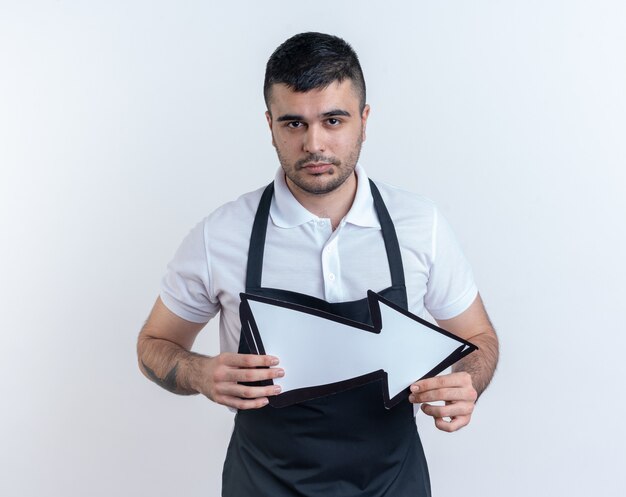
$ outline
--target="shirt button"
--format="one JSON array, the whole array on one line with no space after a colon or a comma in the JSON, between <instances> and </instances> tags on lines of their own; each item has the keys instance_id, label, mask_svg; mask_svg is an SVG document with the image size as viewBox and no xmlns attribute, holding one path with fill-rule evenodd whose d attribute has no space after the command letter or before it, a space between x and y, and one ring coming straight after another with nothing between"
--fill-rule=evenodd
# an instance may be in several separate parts
<instances>
[{"instance_id":1,"label":"shirt button","mask_svg":"<svg viewBox=\"0 0 626 497\"><path fill-rule=\"evenodd\" d=\"M328 276L328 278L330 281L334 281L335 279L335 275L333 273L329 273Z\"/></svg>"}]
</instances>

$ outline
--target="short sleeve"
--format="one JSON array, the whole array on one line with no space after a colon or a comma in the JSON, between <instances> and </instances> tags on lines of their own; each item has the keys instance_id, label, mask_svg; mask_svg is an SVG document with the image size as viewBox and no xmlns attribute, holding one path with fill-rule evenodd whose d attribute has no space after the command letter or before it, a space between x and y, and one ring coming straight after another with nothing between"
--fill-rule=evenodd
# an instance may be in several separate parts
<instances>
[{"instance_id":1,"label":"short sleeve","mask_svg":"<svg viewBox=\"0 0 626 497\"><path fill-rule=\"evenodd\" d=\"M424 304L429 313L436 319L450 319L460 314L468 308L474 301L478 292L470 265L462 252L461 248L449 224L435 208L433 223L433 243L432 250L433 256Z\"/></svg>"},{"instance_id":2,"label":"short sleeve","mask_svg":"<svg viewBox=\"0 0 626 497\"><path fill-rule=\"evenodd\" d=\"M166 273L162 280L160 295L162 301L170 310L180 317L191 322L202 323L207 322L218 313L220 308L219 303L211 294L210 271L204 231L204 223L202 222L193 228L183 241L172 260L168 265Z\"/></svg>"}]
</instances>

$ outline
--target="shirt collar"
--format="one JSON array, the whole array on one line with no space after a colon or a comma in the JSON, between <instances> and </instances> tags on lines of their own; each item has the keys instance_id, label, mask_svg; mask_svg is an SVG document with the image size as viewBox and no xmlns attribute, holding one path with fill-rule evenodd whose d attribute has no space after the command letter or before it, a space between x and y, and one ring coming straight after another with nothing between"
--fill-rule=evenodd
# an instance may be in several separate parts
<instances>
[{"instance_id":1,"label":"shirt collar","mask_svg":"<svg viewBox=\"0 0 626 497\"><path fill-rule=\"evenodd\" d=\"M352 205L344 220L346 223L350 223L358 226L365 227L380 228L381 226L374 205L374 201L372 196L368 177L365 171L358 163L355 170L358 180L356 194Z\"/></svg>"},{"instance_id":2,"label":"shirt collar","mask_svg":"<svg viewBox=\"0 0 626 497\"><path fill-rule=\"evenodd\" d=\"M278 168L274 182L274 197L270 209L270 215L273 223L277 226L283 228L293 228L319 218L301 205L295 198L287 186L282 168ZM358 179L357 184L357 189L353 203L343 222L353 224L358 226L380 228L380 224L375 209L367 175L361 166L357 164L355 171Z\"/></svg>"}]
</instances>

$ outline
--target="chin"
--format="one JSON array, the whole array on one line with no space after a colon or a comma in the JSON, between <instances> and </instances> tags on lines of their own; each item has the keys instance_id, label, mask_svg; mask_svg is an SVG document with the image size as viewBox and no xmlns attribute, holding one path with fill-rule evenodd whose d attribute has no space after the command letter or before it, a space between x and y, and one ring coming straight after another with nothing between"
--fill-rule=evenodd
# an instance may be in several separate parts
<instances>
[{"instance_id":1,"label":"chin","mask_svg":"<svg viewBox=\"0 0 626 497\"><path fill-rule=\"evenodd\" d=\"M308 193L316 195L321 195L329 193L339 188L345 181L335 176L327 177L323 181L320 177L320 181L302 181L294 182L298 188Z\"/></svg>"}]
</instances>

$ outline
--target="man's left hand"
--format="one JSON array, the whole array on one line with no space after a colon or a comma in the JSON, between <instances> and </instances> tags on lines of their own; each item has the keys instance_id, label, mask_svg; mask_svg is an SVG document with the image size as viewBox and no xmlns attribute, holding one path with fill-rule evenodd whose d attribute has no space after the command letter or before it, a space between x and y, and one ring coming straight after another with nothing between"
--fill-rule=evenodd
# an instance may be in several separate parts
<instances>
[{"instance_id":1,"label":"man's left hand","mask_svg":"<svg viewBox=\"0 0 626 497\"><path fill-rule=\"evenodd\" d=\"M421 409L426 414L433 417L437 428L443 431L450 432L456 431L469 423L477 397L477 392L473 386L470 374L466 372L457 372L449 374L421 380L411 385L409 401L413 403L422 403ZM436 401L444 401L446 405L438 406L428 404Z\"/></svg>"}]
</instances>

